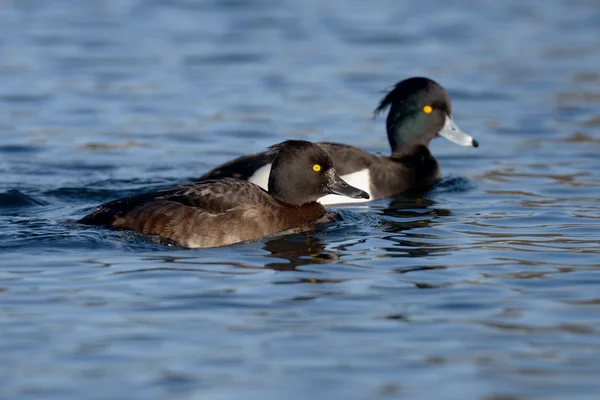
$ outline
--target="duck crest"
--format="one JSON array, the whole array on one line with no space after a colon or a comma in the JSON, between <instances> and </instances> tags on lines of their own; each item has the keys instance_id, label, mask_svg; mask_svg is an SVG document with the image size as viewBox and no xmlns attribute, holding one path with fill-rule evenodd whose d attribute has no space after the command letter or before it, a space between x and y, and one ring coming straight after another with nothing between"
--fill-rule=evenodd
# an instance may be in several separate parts
<instances>
[{"instance_id":1,"label":"duck crest","mask_svg":"<svg viewBox=\"0 0 600 400\"><path fill-rule=\"evenodd\" d=\"M382 112L395 101L395 99L397 96L396 92L395 92L398 87L399 84L396 84L386 95L380 102L373 112L373 118L377 117Z\"/></svg>"}]
</instances>

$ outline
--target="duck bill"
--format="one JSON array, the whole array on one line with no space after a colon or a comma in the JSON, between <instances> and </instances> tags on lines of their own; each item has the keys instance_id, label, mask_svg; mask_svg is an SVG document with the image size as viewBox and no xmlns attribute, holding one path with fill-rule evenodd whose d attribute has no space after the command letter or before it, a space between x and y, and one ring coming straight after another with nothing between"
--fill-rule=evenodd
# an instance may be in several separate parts
<instances>
[{"instance_id":1,"label":"duck bill","mask_svg":"<svg viewBox=\"0 0 600 400\"><path fill-rule=\"evenodd\" d=\"M447 139L452 142L462 146L467 146L478 147L478 142L471 136L460 129L453 120L450 116L446 116L445 122L442 128L438 133L438 135Z\"/></svg>"},{"instance_id":2,"label":"duck bill","mask_svg":"<svg viewBox=\"0 0 600 400\"><path fill-rule=\"evenodd\" d=\"M338 175L334 173L325 191L329 194L333 194L340 195L355 199L370 199L370 195L366 192L362 190L352 186L348 184Z\"/></svg>"}]
</instances>

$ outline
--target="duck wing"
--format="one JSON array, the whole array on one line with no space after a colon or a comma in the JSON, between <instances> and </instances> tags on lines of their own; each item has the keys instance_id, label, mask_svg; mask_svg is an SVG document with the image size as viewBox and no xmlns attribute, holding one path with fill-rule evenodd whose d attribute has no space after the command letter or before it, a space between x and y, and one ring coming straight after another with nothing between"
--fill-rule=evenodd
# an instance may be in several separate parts
<instances>
[{"instance_id":1,"label":"duck wing","mask_svg":"<svg viewBox=\"0 0 600 400\"><path fill-rule=\"evenodd\" d=\"M264 204L274 201L268 193L252 183L231 178L226 178L218 180L211 180L193 184L177 186L172 188L130 196L100 205L94 212L84 217L77 222L82 224L114 226L118 219L125 218L135 210L138 218L142 218L146 214L156 215L161 213L163 207L168 205L170 210L177 205L193 208L206 214L220 214L242 205L253 205ZM146 212L140 215L139 211L142 207Z\"/></svg>"}]
</instances>

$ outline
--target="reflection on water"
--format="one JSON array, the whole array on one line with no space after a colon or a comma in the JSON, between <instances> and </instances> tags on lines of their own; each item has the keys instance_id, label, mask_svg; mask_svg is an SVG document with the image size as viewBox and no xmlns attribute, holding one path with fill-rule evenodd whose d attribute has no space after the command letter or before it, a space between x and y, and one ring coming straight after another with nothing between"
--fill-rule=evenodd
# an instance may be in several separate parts
<instances>
[{"instance_id":1,"label":"reflection on water","mask_svg":"<svg viewBox=\"0 0 600 400\"><path fill-rule=\"evenodd\" d=\"M326 250L325 243L316 237L307 236L298 238L282 238L265 241L264 249L271 253L267 258L279 259L279 261L269 262L264 267L275 270L284 271L295 270L307 265L330 263L339 260L340 257L333 251Z\"/></svg>"},{"instance_id":2,"label":"reflection on water","mask_svg":"<svg viewBox=\"0 0 600 400\"><path fill-rule=\"evenodd\" d=\"M424 197L424 193L409 193L404 196L392 199L387 207L380 209L378 230L394 234L381 238L392 242L391 247L382 247L386 256L395 257L415 257L432 256L439 252L446 252L449 248L441 247L435 242L436 235L426 233L427 229L444 217L452 216L450 210L436 207L436 202L430 198Z\"/></svg>"},{"instance_id":3,"label":"reflection on water","mask_svg":"<svg viewBox=\"0 0 600 400\"><path fill-rule=\"evenodd\" d=\"M26 0L0 3L0 226L2 261L0 268L0 398L178 398L384 398L515 399L595 399L600 389L599 335L599 183L600 15L595 1L501 2L342 2L145 0L88 2ZM342 220L297 232L217 249L191 250L157 244L132 232L74 227L57 222L79 218L102 202L191 180L228 159L292 138L353 144L375 153L390 153L381 119L373 121L371 112L385 88L408 76L430 76L448 88L457 120L482 143L475 153L436 138L431 146L444 175L431 190L336 209Z\"/></svg>"}]
</instances>

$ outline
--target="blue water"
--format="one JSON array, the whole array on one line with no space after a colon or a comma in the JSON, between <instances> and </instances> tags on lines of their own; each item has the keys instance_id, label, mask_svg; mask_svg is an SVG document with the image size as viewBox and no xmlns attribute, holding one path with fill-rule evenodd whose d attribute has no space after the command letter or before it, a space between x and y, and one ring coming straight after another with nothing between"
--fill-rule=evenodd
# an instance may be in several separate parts
<instances>
[{"instance_id":1,"label":"blue water","mask_svg":"<svg viewBox=\"0 0 600 400\"><path fill-rule=\"evenodd\" d=\"M0 399L328 399L597 399L600 388L600 11L596 1L484 2L425 0L321 1L63 0L8 0L0 2L0 369ZM388 86L415 74L431 77L449 89L457 123L480 141L479 149L462 148L440 139L431 146L443 169L443 180L429 192L338 208L345 220L308 235L257 241L218 249L192 250L157 245L130 233L57 224L83 216L101 202L152 189L187 182L228 159L291 138L345 142L373 152L388 153L384 118L372 119L372 112Z\"/></svg>"}]
</instances>

